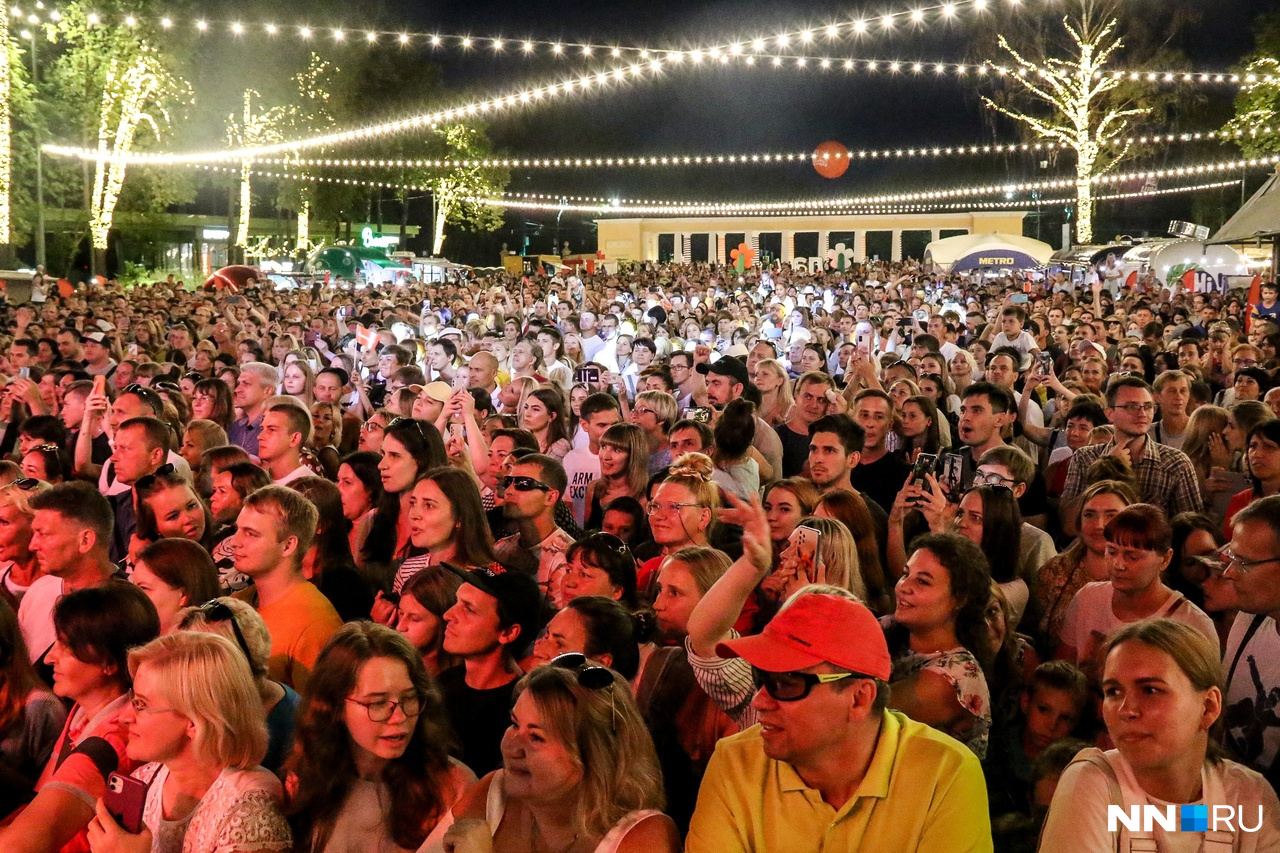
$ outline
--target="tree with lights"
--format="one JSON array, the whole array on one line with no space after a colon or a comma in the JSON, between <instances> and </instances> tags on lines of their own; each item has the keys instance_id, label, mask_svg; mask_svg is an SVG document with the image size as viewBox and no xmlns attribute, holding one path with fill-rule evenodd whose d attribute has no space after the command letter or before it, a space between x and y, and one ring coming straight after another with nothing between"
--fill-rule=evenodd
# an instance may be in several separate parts
<instances>
[{"instance_id":1,"label":"tree with lights","mask_svg":"<svg viewBox=\"0 0 1280 853\"><path fill-rule=\"evenodd\" d=\"M472 231L494 231L502 226L503 209L477 200L494 197L502 193L510 179L509 172L504 169L475 166L455 166L446 170L430 170L424 182L431 189L434 205L432 256L441 255L445 224L457 225ZM486 158L492 154L486 136L480 129L464 124L455 124L436 131L445 144L446 152L442 159L462 160Z\"/></svg>"},{"instance_id":2,"label":"tree with lights","mask_svg":"<svg viewBox=\"0 0 1280 853\"><path fill-rule=\"evenodd\" d=\"M1115 33L1119 22L1114 16L1102 23L1094 3L1084 0L1078 17L1064 16L1062 23L1070 43L1070 55L1064 58L1044 51L1042 56L1032 56L1030 51L1015 49L1002 33L998 45L1014 62L1013 74L1006 77L1042 106L1049 107L1048 115L1038 115L983 97L983 102L990 108L1029 127L1039 138L1062 143L1076 152L1076 240L1082 244L1093 241L1093 181L1112 170L1131 153L1131 145L1122 139L1128 136L1134 119L1148 114L1151 108L1137 105L1120 81L1106 73L1107 63L1125 44Z\"/></svg>"},{"instance_id":3,"label":"tree with lights","mask_svg":"<svg viewBox=\"0 0 1280 853\"><path fill-rule=\"evenodd\" d=\"M293 77L296 89L296 100L283 109L280 119L281 132L291 137L309 136L324 132L335 126L332 104L332 87L340 69L312 52L306 68ZM285 182L278 196L281 203L297 211L296 251L305 252L311 248L310 229L313 188L307 180ZM310 170L295 164L288 167L291 172L309 176Z\"/></svg>"},{"instance_id":4,"label":"tree with lights","mask_svg":"<svg viewBox=\"0 0 1280 853\"><path fill-rule=\"evenodd\" d=\"M246 89L244 93L243 113L240 118L234 115L228 116L228 143L237 147L249 147L272 144L282 140L281 127L286 117L286 109L279 107L254 112L254 100L262 98L256 90ZM239 201L240 211L234 244L242 254L248 247L252 200L251 176L254 162L253 158L245 158L241 163Z\"/></svg>"},{"instance_id":5,"label":"tree with lights","mask_svg":"<svg viewBox=\"0 0 1280 853\"><path fill-rule=\"evenodd\" d=\"M1249 157L1261 157L1280 153L1280 12L1272 12L1261 17L1255 29L1256 37L1256 49L1239 73L1246 81L1241 87L1237 96L1235 117L1223 127L1223 131L1231 133L1242 132L1239 144L1244 154Z\"/></svg>"}]
</instances>

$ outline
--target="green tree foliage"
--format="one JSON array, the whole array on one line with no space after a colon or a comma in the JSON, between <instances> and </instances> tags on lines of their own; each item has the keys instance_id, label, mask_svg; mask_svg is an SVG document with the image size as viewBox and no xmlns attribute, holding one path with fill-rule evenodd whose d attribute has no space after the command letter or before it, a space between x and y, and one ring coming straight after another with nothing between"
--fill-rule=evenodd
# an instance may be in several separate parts
<instances>
[{"instance_id":1,"label":"green tree foliage","mask_svg":"<svg viewBox=\"0 0 1280 853\"><path fill-rule=\"evenodd\" d=\"M1256 48L1237 71L1246 79L1235 100L1235 116L1222 129L1229 133L1241 133L1239 144L1248 158L1280 154L1280 10L1261 15L1255 26Z\"/></svg>"}]
</instances>

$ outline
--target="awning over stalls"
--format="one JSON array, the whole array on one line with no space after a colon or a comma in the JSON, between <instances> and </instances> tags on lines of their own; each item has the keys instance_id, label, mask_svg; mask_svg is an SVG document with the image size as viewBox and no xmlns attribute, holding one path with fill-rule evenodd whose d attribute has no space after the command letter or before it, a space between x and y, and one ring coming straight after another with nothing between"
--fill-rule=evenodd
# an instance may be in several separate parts
<instances>
[{"instance_id":1,"label":"awning over stalls","mask_svg":"<svg viewBox=\"0 0 1280 853\"><path fill-rule=\"evenodd\" d=\"M949 273L983 269L995 271L1039 268L1048 263L1054 252L1052 246L1041 241L1012 234L989 233L960 235L933 241L925 249L925 261Z\"/></svg>"}]
</instances>

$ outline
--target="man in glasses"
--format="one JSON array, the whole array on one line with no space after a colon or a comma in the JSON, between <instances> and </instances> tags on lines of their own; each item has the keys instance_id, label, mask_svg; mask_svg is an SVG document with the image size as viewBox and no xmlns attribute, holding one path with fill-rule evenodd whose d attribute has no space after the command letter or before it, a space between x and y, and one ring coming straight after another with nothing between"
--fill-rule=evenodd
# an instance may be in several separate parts
<instances>
[{"instance_id":1,"label":"man in glasses","mask_svg":"<svg viewBox=\"0 0 1280 853\"><path fill-rule=\"evenodd\" d=\"M702 782L685 849L691 853L731 850L909 850L988 851L992 849L985 782L976 756L958 742L900 712L888 710L891 661L885 638L874 615L862 604L844 595L814 591L796 594L760 634L717 644L717 656L743 658L752 665L759 688L750 702L761 724L719 741Z\"/></svg>"},{"instance_id":2,"label":"man in glasses","mask_svg":"<svg viewBox=\"0 0 1280 853\"><path fill-rule=\"evenodd\" d=\"M1222 552L1222 578L1231 584L1240 612L1233 624L1225 648L1226 685L1222 717L1226 722L1225 743L1234 758L1265 775L1273 787L1280 786L1280 657L1280 555L1280 495L1255 500L1234 516L1232 540Z\"/></svg>"},{"instance_id":3,"label":"man in glasses","mask_svg":"<svg viewBox=\"0 0 1280 853\"><path fill-rule=\"evenodd\" d=\"M555 511L567 487L567 477L563 466L552 457L541 454L530 454L520 458L503 479L503 515L517 524L518 532L496 542L497 555L504 564L535 576L544 595L558 602L560 580L565 564L565 553L575 540L555 521Z\"/></svg>"},{"instance_id":4,"label":"man in glasses","mask_svg":"<svg viewBox=\"0 0 1280 853\"><path fill-rule=\"evenodd\" d=\"M1150 387L1141 377L1121 376L1112 380L1107 388L1105 413L1116 431L1114 437L1109 443L1079 448L1071 458L1060 506L1060 515L1064 520L1075 518L1080 496L1086 487L1086 475L1090 465L1104 456L1116 456L1133 470L1140 500L1163 508L1169 518L1186 511L1201 512L1203 502L1194 470L1188 457L1179 450L1158 443L1149 437L1156 406Z\"/></svg>"}]
</instances>

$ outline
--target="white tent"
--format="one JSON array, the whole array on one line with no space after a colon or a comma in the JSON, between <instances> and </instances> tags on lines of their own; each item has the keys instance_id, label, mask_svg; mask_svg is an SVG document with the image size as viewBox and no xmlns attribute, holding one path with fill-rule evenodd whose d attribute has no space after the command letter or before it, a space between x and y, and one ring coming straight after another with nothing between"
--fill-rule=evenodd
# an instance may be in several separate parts
<instances>
[{"instance_id":1,"label":"white tent","mask_svg":"<svg viewBox=\"0 0 1280 853\"><path fill-rule=\"evenodd\" d=\"M1011 234L988 233L960 235L933 241L926 247L924 260L946 273L979 270L1002 271L1039 268L1047 264L1054 253L1053 246L1041 241Z\"/></svg>"}]
</instances>

